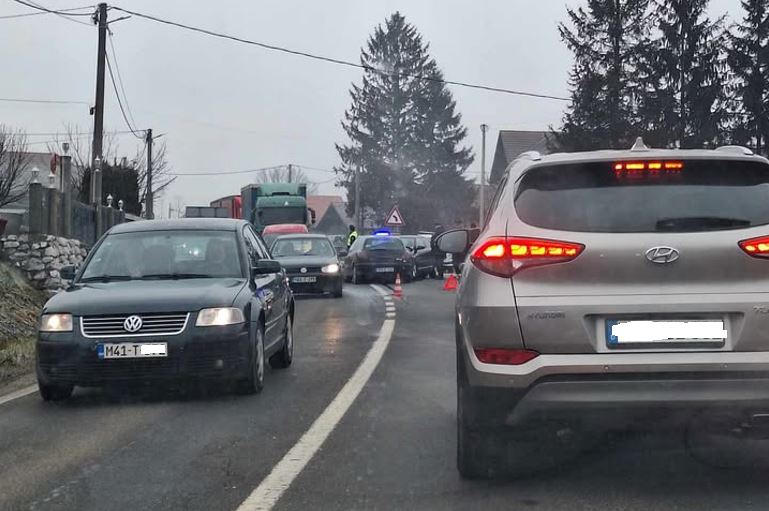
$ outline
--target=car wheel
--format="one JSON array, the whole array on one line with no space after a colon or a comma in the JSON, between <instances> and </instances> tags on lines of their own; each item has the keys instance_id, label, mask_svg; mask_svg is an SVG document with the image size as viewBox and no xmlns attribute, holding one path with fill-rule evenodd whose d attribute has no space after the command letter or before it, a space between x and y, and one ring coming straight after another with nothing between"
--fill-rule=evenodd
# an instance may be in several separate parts
<instances>
[{"instance_id":1,"label":"car wheel","mask_svg":"<svg viewBox=\"0 0 769 511\"><path fill-rule=\"evenodd\" d=\"M351 270L352 276L352 282L354 285L361 284L363 281L362 276L359 272L355 265L353 265Z\"/></svg>"},{"instance_id":2,"label":"car wheel","mask_svg":"<svg viewBox=\"0 0 769 511\"><path fill-rule=\"evenodd\" d=\"M294 340L293 337L293 322L290 314L287 318L284 336L284 343L282 349L271 357L269 361L272 368L281 369L287 368L291 365L293 357Z\"/></svg>"},{"instance_id":3,"label":"car wheel","mask_svg":"<svg viewBox=\"0 0 769 511\"><path fill-rule=\"evenodd\" d=\"M340 281L335 289L332 295L336 298L341 298L343 295L343 285L341 281Z\"/></svg>"},{"instance_id":4,"label":"car wheel","mask_svg":"<svg viewBox=\"0 0 769 511\"><path fill-rule=\"evenodd\" d=\"M246 394L254 394L259 393L263 389L265 368L264 353L264 335L262 327L258 326L249 364L248 376L243 380L239 382L240 392Z\"/></svg>"},{"instance_id":5,"label":"car wheel","mask_svg":"<svg viewBox=\"0 0 769 511\"><path fill-rule=\"evenodd\" d=\"M62 401L68 399L72 394L74 389L74 385L68 385L48 384L38 381L39 392L43 400L48 402L55 401Z\"/></svg>"}]
</instances>

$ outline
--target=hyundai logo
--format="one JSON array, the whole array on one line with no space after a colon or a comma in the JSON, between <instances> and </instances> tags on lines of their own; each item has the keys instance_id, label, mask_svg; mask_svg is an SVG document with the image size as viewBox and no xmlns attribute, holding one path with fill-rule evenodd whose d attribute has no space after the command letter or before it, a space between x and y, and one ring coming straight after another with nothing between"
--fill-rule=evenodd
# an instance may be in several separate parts
<instances>
[{"instance_id":1,"label":"hyundai logo","mask_svg":"<svg viewBox=\"0 0 769 511\"><path fill-rule=\"evenodd\" d=\"M123 322L123 327L125 331L130 333L134 333L140 330L143 326L143 322L141 318L137 315L132 315L125 319L124 324Z\"/></svg>"},{"instance_id":2,"label":"hyundai logo","mask_svg":"<svg viewBox=\"0 0 769 511\"><path fill-rule=\"evenodd\" d=\"M680 255L678 250L674 248L665 246L660 246L656 247L653 247L647 250L645 254L646 258L650 261L657 264L662 264L671 263L679 259Z\"/></svg>"}]
</instances>

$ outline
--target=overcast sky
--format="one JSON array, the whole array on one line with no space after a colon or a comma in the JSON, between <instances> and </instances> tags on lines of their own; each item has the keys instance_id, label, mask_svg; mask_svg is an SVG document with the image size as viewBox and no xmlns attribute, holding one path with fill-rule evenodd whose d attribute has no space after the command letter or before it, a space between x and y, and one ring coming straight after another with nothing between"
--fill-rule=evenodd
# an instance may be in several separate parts
<instances>
[{"instance_id":1,"label":"overcast sky","mask_svg":"<svg viewBox=\"0 0 769 511\"><path fill-rule=\"evenodd\" d=\"M133 17L110 25L127 98L138 128L153 128L155 133L164 133L173 170L186 173L244 170L288 163L328 170L339 162L333 143L346 141L339 122L349 103L350 82L360 81L362 71L205 36ZM566 5L580 5L578 0L487 0L480 2L449 0L301 0L232 0L213 2L174 0L116 0L116 6L271 44L357 62L360 50L374 27L398 9L421 32L447 79L567 97L567 77L572 57L558 37L557 23L564 20ZM75 24L52 14L0 20L0 98L58 99L93 102L97 28ZM488 123L487 169L490 165L498 129L544 130L559 123L566 103L450 87L470 134L467 141L476 151L477 159L469 172L479 174L481 141L479 124ZM33 133L61 131L65 124L74 124L89 132L93 124L86 105L40 105L0 102L0 122ZM251 178L250 174L179 178L161 201L200 205L222 196L236 194ZM108 80L105 113L105 130L126 130ZM711 14L741 17L739 0L711 0ZM309 179L322 183L321 193L335 193L332 173L309 169ZM11 0L0 0L0 16L31 11ZM122 154L133 155L137 141L125 133L118 138ZM80 7L88 2L36 0L49 8ZM35 148L43 151L50 136L30 136ZM110 20L121 16L113 9Z\"/></svg>"}]
</instances>

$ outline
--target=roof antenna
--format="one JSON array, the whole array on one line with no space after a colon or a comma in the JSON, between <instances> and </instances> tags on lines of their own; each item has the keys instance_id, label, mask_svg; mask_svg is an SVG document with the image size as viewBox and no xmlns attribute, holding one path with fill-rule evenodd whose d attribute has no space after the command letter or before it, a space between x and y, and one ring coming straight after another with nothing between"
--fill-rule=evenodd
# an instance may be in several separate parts
<instances>
[{"instance_id":1,"label":"roof antenna","mask_svg":"<svg viewBox=\"0 0 769 511\"><path fill-rule=\"evenodd\" d=\"M644 151L649 150L649 147L644 143L643 138L639 136L640 137L637 137L635 142L631 148L630 150L633 151Z\"/></svg>"}]
</instances>

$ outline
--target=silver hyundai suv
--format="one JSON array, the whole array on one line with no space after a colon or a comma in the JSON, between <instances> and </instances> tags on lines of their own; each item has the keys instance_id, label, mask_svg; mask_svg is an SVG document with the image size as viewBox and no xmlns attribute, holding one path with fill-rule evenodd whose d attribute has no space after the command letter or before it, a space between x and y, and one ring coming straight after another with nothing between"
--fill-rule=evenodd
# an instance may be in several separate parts
<instances>
[{"instance_id":1,"label":"silver hyundai suv","mask_svg":"<svg viewBox=\"0 0 769 511\"><path fill-rule=\"evenodd\" d=\"M729 146L711 150L659 150L646 148L640 138L630 150L541 155L530 151L512 162L496 193L480 234L462 230L445 232L436 241L441 251L468 254L457 296L456 323L458 404L458 468L468 478L494 476L502 464L537 455L537 436L558 417L598 426L615 414L652 409L673 410L735 408L750 410L769 409L769 161L742 147Z\"/></svg>"}]
</instances>

